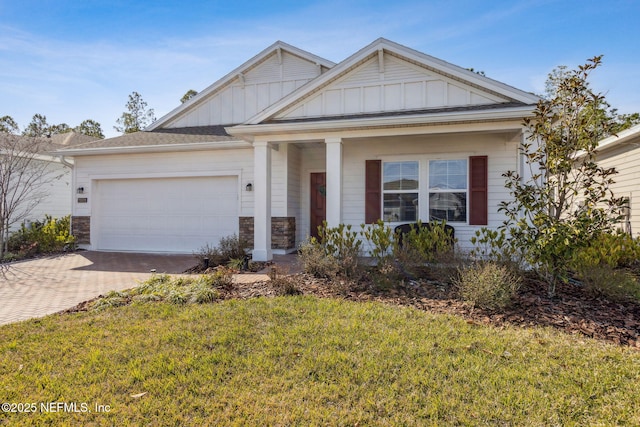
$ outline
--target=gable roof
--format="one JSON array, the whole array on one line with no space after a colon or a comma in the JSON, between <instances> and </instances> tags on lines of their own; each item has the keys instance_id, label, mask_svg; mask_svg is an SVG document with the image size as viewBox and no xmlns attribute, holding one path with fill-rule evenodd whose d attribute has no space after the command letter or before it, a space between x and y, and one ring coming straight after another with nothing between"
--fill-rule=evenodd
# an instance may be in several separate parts
<instances>
[{"instance_id":1,"label":"gable roof","mask_svg":"<svg viewBox=\"0 0 640 427\"><path fill-rule=\"evenodd\" d=\"M505 84L409 48L383 38L380 38L357 52L311 82L295 91L251 118L243 125L253 125L278 121L283 113L293 110L306 99L345 77L355 69L376 56L382 61L385 54L389 54L429 71L472 88L476 88L482 92L495 96L495 100L501 99L504 104L534 105L541 99L537 96L520 90Z\"/></svg>"},{"instance_id":2,"label":"gable roof","mask_svg":"<svg viewBox=\"0 0 640 427\"><path fill-rule=\"evenodd\" d=\"M279 58L285 52L315 64L323 70L333 67L335 63L281 41L278 41L271 45L200 92L192 98L157 120L145 129L151 131L161 128L193 109L227 86L232 82L237 80L243 76L249 71L260 65L264 61L275 53Z\"/></svg>"}]
</instances>

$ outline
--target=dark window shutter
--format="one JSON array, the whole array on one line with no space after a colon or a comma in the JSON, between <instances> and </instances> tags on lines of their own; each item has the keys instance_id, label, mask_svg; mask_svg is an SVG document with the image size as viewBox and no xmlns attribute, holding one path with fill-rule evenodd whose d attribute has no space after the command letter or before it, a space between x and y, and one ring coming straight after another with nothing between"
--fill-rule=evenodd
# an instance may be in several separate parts
<instances>
[{"instance_id":1,"label":"dark window shutter","mask_svg":"<svg viewBox=\"0 0 640 427\"><path fill-rule=\"evenodd\" d=\"M487 156L472 156L469 158L470 164L470 180L469 184L470 190L470 212L469 225L487 225L488 221L488 160Z\"/></svg>"},{"instance_id":2,"label":"dark window shutter","mask_svg":"<svg viewBox=\"0 0 640 427\"><path fill-rule=\"evenodd\" d=\"M367 160L365 168L365 222L368 224L374 223L381 218L381 201L382 193L381 189L382 181L382 164L381 160Z\"/></svg>"}]
</instances>

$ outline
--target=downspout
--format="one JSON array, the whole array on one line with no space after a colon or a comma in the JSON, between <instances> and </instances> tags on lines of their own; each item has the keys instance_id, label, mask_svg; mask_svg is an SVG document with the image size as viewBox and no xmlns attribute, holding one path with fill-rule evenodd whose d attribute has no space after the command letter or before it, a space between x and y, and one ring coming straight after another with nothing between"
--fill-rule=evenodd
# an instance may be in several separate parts
<instances>
[{"instance_id":1,"label":"downspout","mask_svg":"<svg viewBox=\"0 0 640 427\"><path fill-rule=\"evenodd\" d=\"M66 160L64 155L57 155L58 158L63 165L71 169L73 169L74 165L75 164L71 163L67 160Z\"/></svg>"}]
</instances>

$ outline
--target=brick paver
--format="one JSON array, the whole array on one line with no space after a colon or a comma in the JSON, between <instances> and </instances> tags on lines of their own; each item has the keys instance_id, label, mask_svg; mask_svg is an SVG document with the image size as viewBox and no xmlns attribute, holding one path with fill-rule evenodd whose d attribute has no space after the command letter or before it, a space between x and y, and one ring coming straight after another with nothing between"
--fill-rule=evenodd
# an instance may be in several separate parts
<instances>
[{"instance_id":1,"label":"brick paver","mask_svg":"<svg viewBox=\"0 0 640 427\"><path fill-rule=\"evenodd\" d=\"M4 324L55 313L113 290L122 290L136 286L139 282L148 279L154 270L158 273L180 273L193 266L197 262L192 255L173 255L91 252L79 252L73 254L0 265L0 324Z\"/></svg>"},{"instance_id":2,"label":"brick paver","mask_svg":"<svg viewBox=\"0 0 640 427\"><path fill-rule=\"evenodd\" d=\"M52 257L0 265L0 325L55 313L114 290L121 290L134 287L140 282L148 279L153 272L160 273L179 274L196 265L197 261L193 255L175 255L99 252L88 251ZM281 255L273 257L278 274L290 274L300 271L296 255ZM250 283L269 280L272 266L258 273L234 275L234 283Z\"/></svg>"}]
</instances>

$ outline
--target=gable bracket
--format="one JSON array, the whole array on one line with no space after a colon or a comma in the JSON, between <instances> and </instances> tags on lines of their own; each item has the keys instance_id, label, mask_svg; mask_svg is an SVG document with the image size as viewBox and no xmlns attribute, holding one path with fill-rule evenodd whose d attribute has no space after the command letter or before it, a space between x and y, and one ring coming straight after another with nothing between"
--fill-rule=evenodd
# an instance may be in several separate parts
<instances>
[{"instance_id":1,"label":"gable bracket","mask_svg":"<svg viewBox=\"0 0 640 427\"><path fill-rule=\"evenodd\" d=\"M384 51L381 47L379 50L378 48L378 57L379 73L384 73Z\"/></svg>"},{"instance_id":2,"label":"gable bracket","mask_svg":"<svg viewBox=\"0 0 640 427\"><path fill-rule=\"evenodd\" d=\"M244 88L245 84L245 75L242 73L238 73L237 77L242 87Z\"/></svg>"},{"instance_id":3,"label":"gable bracket","mask_svg":"<svg viewBox=\"0 0 640 427\"><path fill-rule=\"evenodd\" d=\"M281 65L282 65L282 50L279 46L276 50L276 52L278 60L278 64Z\"/></svg>"}]
</instances>

